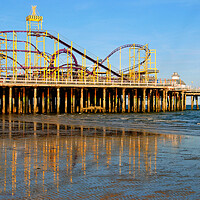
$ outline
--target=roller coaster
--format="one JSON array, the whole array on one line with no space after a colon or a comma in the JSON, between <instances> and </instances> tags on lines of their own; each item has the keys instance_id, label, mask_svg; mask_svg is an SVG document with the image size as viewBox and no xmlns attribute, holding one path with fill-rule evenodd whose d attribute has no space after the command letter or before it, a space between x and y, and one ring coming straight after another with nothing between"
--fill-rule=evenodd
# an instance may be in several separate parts
<instances>
[{"instance_id":1,"label":"roller coaster","mask_svg":"<svg viewBox=\"0 0 200 200\"><path fill-rule=\"evenodd\" d=\"M51 80L82 80L80 81L89 80L96 82L101 80L105 81L120 80L130 80L134 82L153 82L157 81L157 75L158 71L156 65L156 50L148 48L148 44L144 45L136 44L127 44L119 47L114 50L107 56L103 59L100 58L80 47L76 44L57 33L49 31L44 31L42 27L43 17L36 14L36 6L32 6L32 14L26 17L26 30L0 31L0 78L12 79L16 80L21 79L25 79L30 80L34 79ZM118 67L114 67L110 64L113 58L115 58L115 62Z\"/></svg>"}]
</instances>

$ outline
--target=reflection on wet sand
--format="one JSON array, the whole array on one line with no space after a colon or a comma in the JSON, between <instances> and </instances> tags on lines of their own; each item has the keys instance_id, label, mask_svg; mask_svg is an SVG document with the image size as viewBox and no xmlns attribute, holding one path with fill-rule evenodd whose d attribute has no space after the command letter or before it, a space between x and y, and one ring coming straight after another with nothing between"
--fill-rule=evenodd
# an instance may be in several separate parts
<instances>
[{"instance_id":1,"label":"reflection on wet sand","mask_svg":"<svg viewBox=\"0 0 200 200\"><path fill-rule=\"evenodd\" d=\"M157 163L160 159L156 157L158 153L158 145L161 146L166 143L172 146L179 146L182 136L172 135L151 134L138 132L127 131L123 129L119 130L115 130L103 128L86 128L82 126L71 126L55 124L48 124L32 122L26 122L14 121L2 119L2 129L0 144L1 148L0 155L1 159L0 164L0 176L3 181L0 190L0 194L7 198L10 195L16 197L22 195L22 198L33 197L36 192L46 197L56 188L56 193L59 194L61 189L63 193L63 185L70 184L77 182L77 176L81 179L89 179L94 175L94 171L101 176L123 176L127 175L134 179L144 175L144 180L157 173ZM92 185L96 181L90 180Z\"/></svg>"}]
</instances>

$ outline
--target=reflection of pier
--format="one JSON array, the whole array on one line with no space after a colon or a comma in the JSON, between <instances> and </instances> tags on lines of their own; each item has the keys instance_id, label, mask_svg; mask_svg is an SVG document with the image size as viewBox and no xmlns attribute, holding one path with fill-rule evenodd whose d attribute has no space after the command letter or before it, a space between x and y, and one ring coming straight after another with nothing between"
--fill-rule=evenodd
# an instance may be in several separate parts
<instances>
[{"instance_id":1,"label":"reflection of pier","mask_svg":"<svg viewBox=\"0 0 200 200\"><path fill-rule=\"evenodd\" d=\"M114 131L103 128L99 129L95 128L89 128L70 126L64 126L49 124L17 122L10 121L9 125L11 124L9 131L9 136L4 134L3 138L0 142L2 148L0 157L2 161L1 168L1 179L5 181L3 187L5 193L10 191L14 195L18 187L23 187L27 197L31 195L32 191L31 187L39 186L43 192L47 191L49 177L53 182L53 186L57 187L58 192L63 180L72 183L75 175L77 178L77 170L80 176L85 176L92 171L104 168L112 170L111 166L118 166L118 170L112 173L123 175L127 173L134 178L136 174L144 173L153 174L157 172L157 166L159 150L159 145L169 141L176 147L181 141L181 136L169 135L150 134L127 131L123 129ZM25 133L31 128L32 136L21 138L15 136L17 131ZM54 130L57 136L49 135L50 130ZM92 137L86 137L90 132L94 133ZM4 121L4 128L9 124ZM41 137L46 133L49 137ZM43 129L42 134L40 129Z\"/></svg>"}]
</instances>

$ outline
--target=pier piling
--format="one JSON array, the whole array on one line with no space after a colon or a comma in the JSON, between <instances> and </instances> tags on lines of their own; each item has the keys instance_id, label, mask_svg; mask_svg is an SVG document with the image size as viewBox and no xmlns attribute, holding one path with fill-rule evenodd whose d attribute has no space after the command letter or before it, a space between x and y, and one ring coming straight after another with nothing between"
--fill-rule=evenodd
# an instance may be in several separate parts
<instances>
[{"instance_id":1,"label":"pier piling","mask_svg":"<svg viewBox=\"0 0 200 200\"><path fill-rule=\"evenodd\" d=\"M101 87L68 87L46 87L38 85L34 87L28 86L10 86L1 88L0 104L1 112L2 114L9 113L19 113L17 114L26 113L48 113L86 113L90 112L97 113L103 112L104 113L123 113L152 112L181 111L186 110L186 97L191 95L191 109L194 110L194 100L198 111L199 107L198 102L198 97L200 94L192 93L188 93L184 91L170 91L164 88L133 88L117 87L113 88ZM70 101L67 100L71 97Z\"/></svg>"}]
</instances>

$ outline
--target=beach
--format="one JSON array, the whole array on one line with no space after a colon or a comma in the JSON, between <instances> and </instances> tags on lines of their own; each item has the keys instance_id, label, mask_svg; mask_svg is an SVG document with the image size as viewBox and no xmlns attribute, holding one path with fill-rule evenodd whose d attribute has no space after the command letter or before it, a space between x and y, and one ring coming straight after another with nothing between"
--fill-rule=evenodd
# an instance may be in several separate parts
<instances>
[{"instance_id":1,"label":"beach","mask_svg":"<svg viewBox=\"0 0 200 200\"><path fill-rule=\"evenodd\" d=\"M1 115L0 120L1 132L0 159L0 198L3 199L156 199L198 199L200 195L198 184L200 180L200 157L199 153L200 131L198 120L199 111L184 111L186 112L147 114L127 114L111 115L107 114L67 115Z\"/></svg>"}]
</instances>

